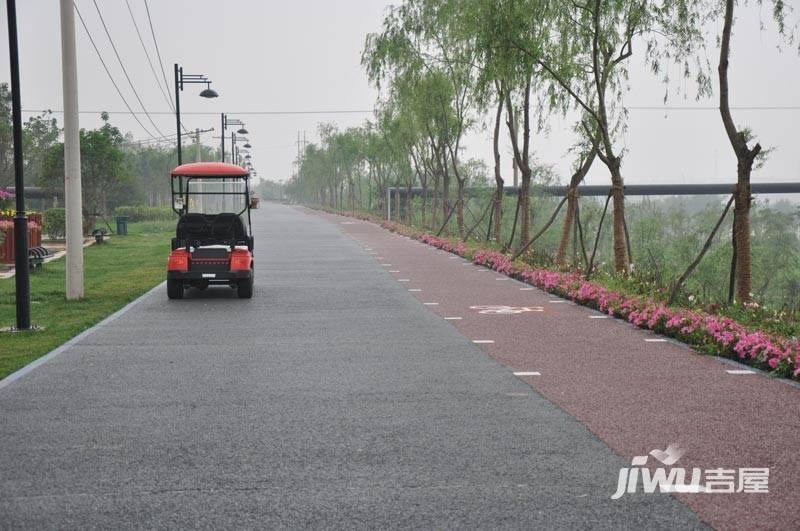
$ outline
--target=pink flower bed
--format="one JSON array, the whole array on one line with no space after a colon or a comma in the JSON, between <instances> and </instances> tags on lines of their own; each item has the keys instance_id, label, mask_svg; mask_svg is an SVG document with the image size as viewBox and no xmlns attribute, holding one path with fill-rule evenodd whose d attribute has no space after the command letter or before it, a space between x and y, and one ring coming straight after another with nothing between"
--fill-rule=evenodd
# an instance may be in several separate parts
<instances>
[{"instance_id":1,"label":"pink flower bed","mask_svg":"<svg viewBox=\"0 0 800 531\"><path fill-rule=\"evenodd\" d=\"M581 275L573 272L562 272L533 268L520 262L513 262L509 255L489 250L476 250L472 257L473 262L487 267L583 305L595 308L614 317L627 320L635 326L676 338L693 346L705 353L738 359L744 362L773 372L777 375L800 380L800 342L795 339L788 339L768 335L760 331L749 330L730 318L688 310L670 308L660 302L630 296L610 290L600 285L583 279ZM447 251L464 256L467 251L466 245L427 234L417 236L420 241Z\"/></svg>"}]
</instances>

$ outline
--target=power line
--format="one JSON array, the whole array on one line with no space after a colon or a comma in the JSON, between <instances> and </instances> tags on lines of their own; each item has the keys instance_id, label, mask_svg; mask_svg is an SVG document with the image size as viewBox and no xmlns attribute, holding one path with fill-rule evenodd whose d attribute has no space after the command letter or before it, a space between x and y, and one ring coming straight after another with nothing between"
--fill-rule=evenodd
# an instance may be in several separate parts
<instances>
[{"instance_id":1,"label":"power line","mask_svg":"<svg viewBox=\"0 0 800 531\"><path fill-rule=\"evenodd\" d=\"M77 4L73 1L73 5L84 29L109 79L116 90L119 96L128 110L128 112L117 111L113 114L130 114L146 133L152 138L156 138L144 125L139 119L128 103L114 79L101 55L97 46L78 8ZM54 111L59 113L63 113L63 111Z\"/></svg>"},{"instance_id":2,"label":"power line","mask_svg":"<svg viewBox=\"0 0 800 531\"><path fill-rule=\"evenodd\" d=\"M228 113L239 115L312 115L341 114L372 114L373 110L305 110L301 111L240 111ZM220 113L207 111L189 112L182 111L180 115L202 115L215 116ZM82 110L81 113L89 114L90 113L108 112L110 114L129 114L128 112L122 111L98 111ZM173 111L149 111L149 115L172 115ZM30 109L23 109L23 112L31 113L36 112L44 112L40 110ZM46 109L54 113L61 113L61 110ZM141 111L134 114L146 114Z\"/></svg>"},{"instance_id":3,"label":"power line","mask_svg":"<svg viewBox=\"0 0 800 531\"><path fill-rule=\"evenodd\" d=\"M374 110L347 109L349 110L303 110L269 111L252 110L248 111L231 111L230 114L243 115L262 115L269 116L292 115L318 115L341 114L371 114ZM679 111L719 111L717 106L708 106L704 107L698 106L675 107L653 106L628 106L627 109L632 110ZM731 106L732 110L784 111L789 110L800 110L800 106ZM116 111L98 111L82 110L81 113L88 114L96 114L102 112L107 112L111 114L146 114L141 112ZM181 115L198 115L215 116L219 113L207 111L182 111ZM27 113L37 113L47 111L60 114L63 110L41 109L22 109ZM152 115L172 115L173 111L148 111Z\"/></svg>"},{"instance_id":4,"label":"power line","mask_svg":"<svg viewBox=\"0 0 800 531\"><path fill-rule=\"evenodd\" d=\"M175 106L172 96L169 89L169 84L165 72L164 66L153 25L147 0L144 0L144 3L147 15L149 25L156 52L158 58L165 87L171 103L170 108L174 110Z\"/></svg>"},{"instance_id":5,"label":"power line","mask_svg":"<svg viewBox=\"0 0 800 531\"><path fill-rule=\"evenodd\" d=\"M155 79L156 84L165 100L167 101L168 106L174 110L171 99L167 96L168 92L165 92L164 88L153 65L150 55L144 42L134 15L130 5L129 0L125 0L126 5L140 43L144 52L151 71Z\"/></svg>"},{"instance_id":6,"label":"power line","mask_svg":"<svg viewBox=\"0 0 800 531\"><path fill-rule=\"evenodd\" d=\"M130 77L118 52L107 26L106 25L99 7L96 0L92 0L100 19L102 25L111 45L115 55L130 86L145 115L158 133L163 136L163 132L158 127L146 109L139 95L134 86Z\"/></svg>"}]
</instances>

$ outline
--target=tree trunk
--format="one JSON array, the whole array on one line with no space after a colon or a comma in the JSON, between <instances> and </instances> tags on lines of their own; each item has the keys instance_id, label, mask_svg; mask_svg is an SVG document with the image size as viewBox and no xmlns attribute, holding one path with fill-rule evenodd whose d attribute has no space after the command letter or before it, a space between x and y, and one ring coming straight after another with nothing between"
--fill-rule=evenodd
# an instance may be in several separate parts
<instances>
[{"instance_id":1,"label":"tree trunk","mask_svg":"<svg viewBox=\"0 0 800 531\"><path fill-rule=\"evenodd\" d=\"M532 174L530 168L522 167L521 171L520 202L519 206L520 212L520 249L526 246L530 239L530 187Z\"/></svg>"},{"instance_id":2,"label":"tree trunk","mask_svg":"<svg viewBox=\"0 0 800 531\"><path fill-rule=\"evenodd\" d=\"M720 87L720 101L719 108L725 130L737 159L737 184L735 192L734 220L733 235L735 254L735 274L736 296L739 302L749 302L752 298L752 254L750 234L750 221L751 191L750 179L753 165L762 148L758 142L752 149L747 146L747 138L743 131L738 130L730 113L728 75L730 51L730 40L733 22L734 0L726 0L726 4L721 41L718 71Z\"/></svg>"},{"instance_id":3,"label":"tree trunk","mask_svg":"<svg viewBox=\"0 0 800 531\"><path fill-rule=\"evenodd\" d=\"M609 168L611 172L613 203L613 243L615 271L621 273L628 274L629 257L627 255L627 248L625 232L625 221L624 184L620 169L620 159L616 157L609 160Z\"/></svg>"},{"instance_id":4,"label":"tree trunk","mask_svg":"<svg viewBox=\"0 0 800 531\"><path fill-rule=\"evenodd\" d=\"M493 136L494 166L494 170L496 185L496 189L494 197L493 225L493 240L499 241L502 228L502 204L504 192L504 181L501 175L501 164L499 145L499 141L504 99L501 91L498 96L498 105Z\"/></svg>"},{"instance_id":5,"label":"tree trunk","mask_svg":"<svg viewBox=\"0 0 800 531\"><path fill-rule=\"evenodd\" d=\"M457 187L457 199L456 210L457 224L460 238L464 239L465 235L464 218L464 180L458 178Z\"/></svg>"},{"instance_id":6,"label":"tree trunk","mask_svg":"<svg viewBox=\"0 0 800 531\"><path fill-rule=\"evenodd\" d=\"M556 264L563 264L566 254L570 239L570 234L575 232L572 227L575 221L575 213L577 206L577 187L582 182L592 165L597 153L596 149L592 148L590 152L582 162L571 178L567 193L568 200L566 213L560 242L556 258Z\"/></svg>"}]
</instances>

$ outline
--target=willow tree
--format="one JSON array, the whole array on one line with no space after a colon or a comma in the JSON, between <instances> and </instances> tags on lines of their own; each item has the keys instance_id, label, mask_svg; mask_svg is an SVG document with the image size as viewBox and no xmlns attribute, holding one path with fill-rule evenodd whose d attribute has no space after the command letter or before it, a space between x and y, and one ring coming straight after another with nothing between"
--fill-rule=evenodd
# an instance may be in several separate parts
<instances>
[{"instance_id":1,"label":"willow tree","mask_svg":"<svg viewBox=\"0 0 800 531\"><path fill-rule=\"evenodd\" d=\"M399 6L391 9L385 18L383 31L379 34L371 34L367 36L362 62L371 81L380 89L393 79L401 77L414 80L417 89L422 95L419 100L429 118L425 120L436 172L441 182L442 214L448 219L455 212L460 235L464 236L464 188L466 180L460 173L459 160L463 138L471 124L471 95L474 84L474 62L471 57L474 50L453 36L449 23L453 7L449 2L438 0L407 0ZM454 205L450 200L451 177L455 178L458 188L458 197Z\"/></svg>"},{"instance_id":2,"label":"willow tree","mask_svg":"<svg viewBox=\"0 0 800 531\"><path fill-rule=\"evenodd\" d=\"M752 300L752 252L750 218L750 211L752 199L751 184L751 172L765 154L760 143L756 142L753 134L748 128L737 126L732 115L730 107L730 88L728 75L731 53L731 39L734 23L734 12L737 4L732 0L722 0L722 28L719 40L720 45L718 69L719 89L719 109L725 131L737 160L737 185L734 193L733 254L733 272L731 285L735 283L736 300L743 302ZM786 35L785 14L787 8L782 0L772 0L773 14L780 34ZM714 12L717 1L710 4L710 11Z\"/></svg>"}]
</instances>

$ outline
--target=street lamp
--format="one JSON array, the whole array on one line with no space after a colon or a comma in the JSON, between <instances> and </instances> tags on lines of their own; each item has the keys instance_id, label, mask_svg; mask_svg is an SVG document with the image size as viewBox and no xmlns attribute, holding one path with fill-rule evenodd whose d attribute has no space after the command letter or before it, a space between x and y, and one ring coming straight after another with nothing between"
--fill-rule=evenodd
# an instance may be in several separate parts
<instances>
[{"instance_id":1,"label":"street lamp","mask_svg":"<svg viewBox=\"0 0 800 531\"><path fill-rule=\"evenodd\" d=\"M221 113L221 124L222 128L221 139L221 144L222 162L225 162L225 133L229 125L230 126L239 126L240 128L236 132L240 134L248 134L248 131L244 127L245 123L238 119L229 119L226 113ZM232 155L233 162L235 163L234 151L235 149L235 135L232 133Z\"/></svg>"},{"instance_id":2,"label":"street lamp","mask_svg":"<svg viewBox=\"0 0 800 531\"><path fill-rule=\"evenodd\" d=\"M15 0L7 0L7 16L10 63L10 73L12 108L13 157L14 163L16 211L13 222L15 249L15 278L16 328L20 330L27 330L31 329L30 316L30 282L28 258L28 227L24 199L24 188L22 130L18 44Z\"/></svg>"},{"instance_id":3,"label":"street lamp","mask_svg":"<svg viewBox=\"0 0 800 531\"><path fill-rule=\"evenodd\" d=\"M177 147L178 165L182 164L181 128L180 109L180 92L183 91L184 84L206 84L206 88L199 93L200 96L206 98L215 98L220 95L210 87L211 82L205 75L197 74L184 74L182 68L176 62L174 65L175 87L175 103L177 130Z\"/></svg>"}]
</instances>

